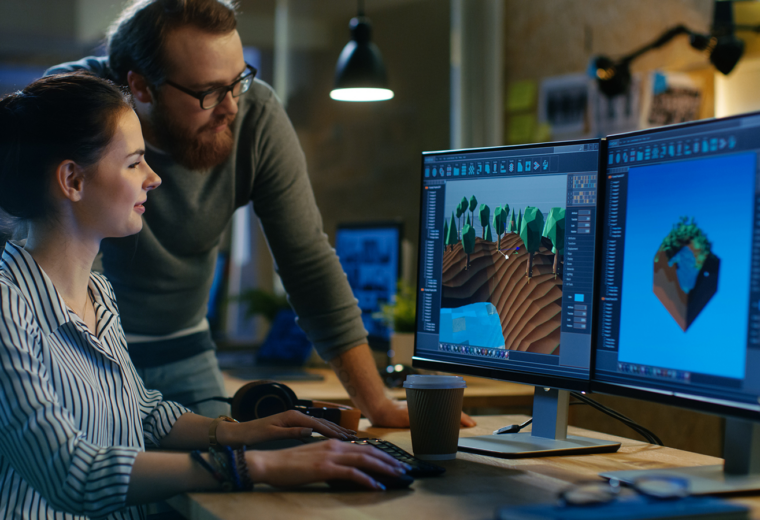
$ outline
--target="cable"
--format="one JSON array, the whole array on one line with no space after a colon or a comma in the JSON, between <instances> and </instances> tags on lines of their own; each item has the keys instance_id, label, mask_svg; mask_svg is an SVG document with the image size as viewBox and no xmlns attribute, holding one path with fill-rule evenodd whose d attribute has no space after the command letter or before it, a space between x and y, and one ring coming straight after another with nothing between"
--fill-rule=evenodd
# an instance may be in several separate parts
<instances>
[{"instance_id":1,"label":"cable","mask_svg":"<svg viewBox=\"0 0 760 520\"><path fill-rule=\"evenodd\" d=\"M664 446L664 445L657 435L624 415L595 401L584 395L576 392L572 392L571 395L577 399L610 416L622 422L647 439L648 443Z\"/></svg>"},{"instance_id":2,"label":"cable","mask_svg":"<svg viewBox=\"0 0 760 520\"><path fill-rule=\"evenodd\" d=\"M622 422L645 438L651 444L665 446L657 435L624 415L595 401L584 395L576 392L571 392L572 396L580 401L568 403L571 405L577 405L586 404ZM521 424L513 424L498 429L493 432L494 435L500 434L517 433L532 423L532 418Z\"/></svg>"}]
</instances>

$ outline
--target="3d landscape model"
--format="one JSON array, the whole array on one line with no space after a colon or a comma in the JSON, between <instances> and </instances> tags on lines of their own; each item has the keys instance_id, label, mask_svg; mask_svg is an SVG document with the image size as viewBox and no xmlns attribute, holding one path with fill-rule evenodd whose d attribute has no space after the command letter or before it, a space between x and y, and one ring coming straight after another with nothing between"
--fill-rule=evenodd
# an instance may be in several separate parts
<instances>
[{"instance_id":1,"label":"3d landscape model","mask_svg":"<svg viewBox=\"0 0 760 520\"><path fill-rule=\"evenodd\" d=\"M562 257L564 253L564 208L552 208L547 215L536 207L512 208L507 204L492 211L482 203L477 213L479 228L477 233L467 212L474 212L477 203L473 199L464 198L444 226L444 247L442 282L442 305L440 317L439 341L452 343L558 355L560 339L562 286Z\"/></svg>"},{"instance_id":2,"label":"3d landscape model","mask_svg":"<svg viewBox=\"0 0 760 520\"><path fill-rule=\"evenodd\" d=\"M717 291L719 275L720 260L712 251L712 245L702 231L696 224L693 218L689 221L688 217L682 217L665 238L654 257L653 290L655 294L681 328L685 332L697 317Z\"/></svg>"}]
</instances>

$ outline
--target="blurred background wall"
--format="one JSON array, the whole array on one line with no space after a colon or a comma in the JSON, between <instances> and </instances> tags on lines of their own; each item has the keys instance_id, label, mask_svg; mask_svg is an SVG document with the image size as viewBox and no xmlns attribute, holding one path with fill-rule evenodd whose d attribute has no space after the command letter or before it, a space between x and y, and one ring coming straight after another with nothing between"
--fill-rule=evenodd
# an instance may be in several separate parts
<instances>
[{"instance_id":1,"label":"blurred background wall","mask_svg":"<svg viewBox=\"0 0 760 520\"><path fill-rule=\"evenodd\" d=\"M376 103L344 103L329 99L337 58L349 38L348 22L358 9L355 0L241 0L239 30L248 56L260 66L260 78L274 85L284 102L301 141L326 231L332 240L338 223L402 219L408 244L405 275L413 283L416 259L421 151L603 135L606 127L593 123L593 81L585 75L590 92L580 126L569 132L559 133L541 116L547 79L584 76L594 55L621 56L653 40L672 25L683 24L700 32L708 32L713 14L713 0L639 0L635 2L597 0L365 0L365 10L373 25L373 39L383 54L394 99ZM124 4L114 0L0 0L0 94L20 88L54 64L104 52L102 40L106 29ZM635 61L632 68L638 99L635 116L617 125L615 130L631 130L641 126L643 102L653 70L687 76L701 91L700 118L760 108L755 87L760 49L755 32L738 33L748 46L740 64L727 78L715 73L706 55L691 48L683 36ZM229 238L226 242L236 286L229 293L251 285L273 290L278 286L265 242L249 210L234 221L238 231L229 236L244 237L244 247ZM735 2L736 22L760 23L760 2ZM233 331L242 336L261 336L264 332L245 322L233 304Z\"/></svg>"}]
</instances>

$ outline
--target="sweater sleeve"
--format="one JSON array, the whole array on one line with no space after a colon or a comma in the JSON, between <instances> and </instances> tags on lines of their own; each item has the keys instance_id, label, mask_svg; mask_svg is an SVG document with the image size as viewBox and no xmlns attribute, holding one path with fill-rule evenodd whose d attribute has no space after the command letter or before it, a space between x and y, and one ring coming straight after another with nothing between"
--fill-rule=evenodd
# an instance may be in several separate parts
<instances>
[{"instance_id":1,"label":"sweater sleeve","mask_svg":"<svg viewBox=\"0 0 760 520\"><path fill-rule=\"evenodd\" d=\"M259 218L291 305L298 316L298 322L323 359L329 360L346 351L367 341L367 333L363 326L361 313L336 254L323 230L322 221L308 176L305 158L294 130L281 104L271 91L257 121L247 121L252 127L253 152L256 171L251 197L254 209Z\"/></svg>"},{"instance_id":2,"label":"sweater sleeve","mask_svg":"<svg viewBox=\"0 0 760 520\"><path fill-rule=\"evenodd\" d=\"M101 447L87 441L83 433L76 428L74 418L62 405L51 383L49 374L44 364L41 346L41 331L35 321L32 310L21 295L6 284L0 283L0 454L53 508L73 514L92 516L102 516L125 507L127 490L134 461L141 449L136 447Z\"/></svg>"}]
</instances>

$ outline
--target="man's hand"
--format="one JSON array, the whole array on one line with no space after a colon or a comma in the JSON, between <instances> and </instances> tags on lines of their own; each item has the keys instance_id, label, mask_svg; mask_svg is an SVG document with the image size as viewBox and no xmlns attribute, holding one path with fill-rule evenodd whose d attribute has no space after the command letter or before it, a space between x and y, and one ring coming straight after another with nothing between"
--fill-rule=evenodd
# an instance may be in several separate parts
<instances>
[{"instance_id":1,"label":"man's hand","mask_svg":"<svg viewBox=\"0 0 760 520\"><path fill-rule=\"evenodd\" d=\"M409 428L410 424L409 418L409 414L406 401L398 401L387 399L387 403L376 413L376 417L372 421L373 426L378 427L401 428ZM462 412L461 417L461 426L467 428L476 426L476 422L468 415Z\"/></svg>"}]
</instances>

